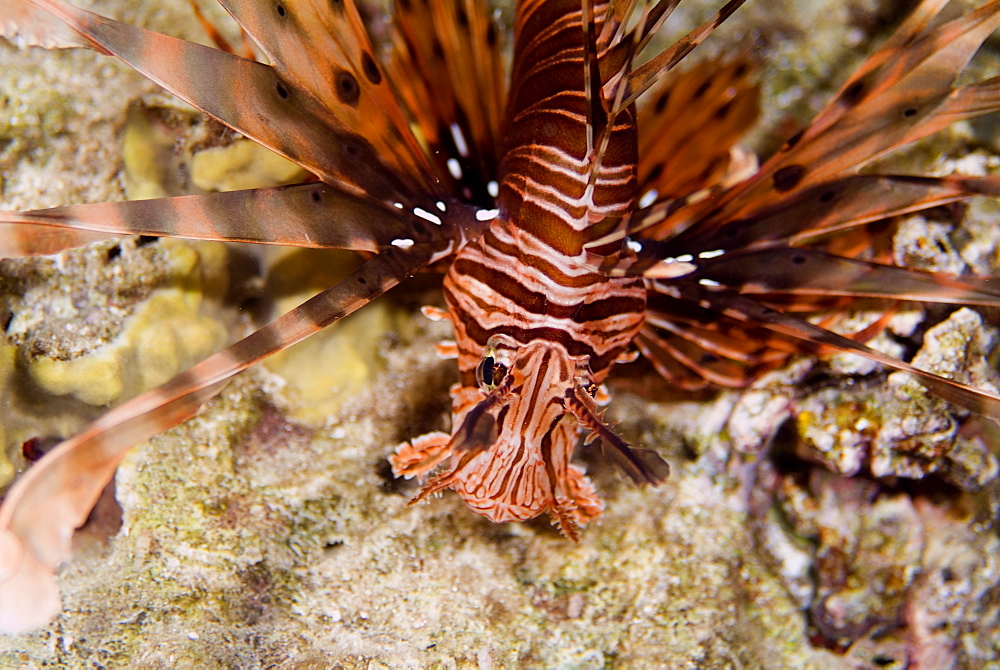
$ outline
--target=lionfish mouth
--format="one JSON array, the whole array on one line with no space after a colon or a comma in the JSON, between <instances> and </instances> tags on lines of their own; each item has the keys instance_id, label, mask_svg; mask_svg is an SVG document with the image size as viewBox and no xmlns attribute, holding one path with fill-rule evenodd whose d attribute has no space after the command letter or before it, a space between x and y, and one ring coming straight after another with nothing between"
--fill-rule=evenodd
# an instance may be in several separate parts
<instances>
[{"instance_id":1,"label":"lionfish mouth","mask_svg":"<svg viewBox=\"0 0 1000 670\"><path fill-rule=\"evenodd\" d=\"M532 426L525 426L516 419L524 389L509 373L477 403L466 412L457 430L435 450L433 456L419 463L405 461L406 442L397 451L393 464L399 474L430 471L449 457L453 460L448 470L432 478L410 503L414 504L450 487L461 495L474 511L495 521L528 520L545 511L551 511L562 530L572 537L576 529L598 514L603 506L582 470L570 464L570 458L579 440L580 428L588 432L582 444L600 443L605 456L636 484L656 486L663 483L669 475L670 467L655 451L632 447L604 422L594 397L594 385L575 380L565 389L548 388L551 404L557 408L552 415ZM426 445L414 445L422 453L427 453Z\"/></svg>"}]
</instances>

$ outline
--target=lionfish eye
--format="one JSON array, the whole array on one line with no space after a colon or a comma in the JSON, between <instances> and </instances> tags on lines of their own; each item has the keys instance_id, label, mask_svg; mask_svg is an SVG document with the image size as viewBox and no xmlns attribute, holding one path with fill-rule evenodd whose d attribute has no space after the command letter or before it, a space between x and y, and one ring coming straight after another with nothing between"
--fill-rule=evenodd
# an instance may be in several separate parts
<instances>
[{"instance_id":1,"label":"lionfish eye","mask_svg":"<svg viewBox=\"0 0 1000 670\"><path fill-rule=\"evenodd\" d=\"M492 391L502 380L505 375L507 370L505 366L497 362L495 356L490 353L487 353L477 367L477 379L481 387L486 391Z\"/></svg>"}]
</instances>

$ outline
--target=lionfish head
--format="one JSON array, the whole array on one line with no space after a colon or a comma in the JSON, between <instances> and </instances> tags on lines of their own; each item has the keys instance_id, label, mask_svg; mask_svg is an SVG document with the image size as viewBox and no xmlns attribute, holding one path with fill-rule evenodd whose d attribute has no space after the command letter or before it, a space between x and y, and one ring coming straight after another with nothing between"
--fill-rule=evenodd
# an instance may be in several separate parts
<instances>
[{"instance_id":1,"label":"lionfish head","mask_svg":"<svg viewBox=\"0 0 1000 670\"><path fill-rule=\"evenodd\" d=\"M602 421L596 400L598 389L585 357L570 355L561 344L541 339L524 344L500 333L490 338L477 368L478 388L460 387L455 390L455 427L451 437L438 432L401 445L392 459L396 473L410 476L423 473L449 458L449 469L430 480L413 502L447 488L455 490L472 510L495 522L524 521L549 511L555 524L567 536L575 540L583 526L601 513L604 505L589 479L570 460L582 432L587 434L586 442L599 439L610 457L636 482L658 484L665 480L670 468L655 452L631 448Z\"/></svg>"}]
</instances>

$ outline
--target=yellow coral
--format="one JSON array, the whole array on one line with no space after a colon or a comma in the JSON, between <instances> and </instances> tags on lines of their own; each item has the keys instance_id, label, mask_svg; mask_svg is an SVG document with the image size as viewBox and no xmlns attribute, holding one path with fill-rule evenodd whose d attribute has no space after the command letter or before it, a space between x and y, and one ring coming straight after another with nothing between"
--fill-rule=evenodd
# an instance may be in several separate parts
<instances>
[{"instance_id":1,"label":"yellow coral","mask_svg":"<svg viewBox=\"0 0 1000 670\"><path fill-rule=\"evenodd\" d=\"M8 379L14 370L16 355L16 350L13 346L6 344L0 344L0 389L5 389ZM15 473L15 467L4 450L0 449L0 487L4 487L12 481ZM6 431L4 425L0 421L0 445L6 445Z\"/></svg>"},{"instance_id":2,"label":"yellow coral","mask_svg":"<svg viewBox=\"0 0 1000 670\"><path fill-rule=\"evenodd\" d=\"M383 302L371 305L339 323L337 327L316 335L301 343L269 358L264 365L281 375L287 382L282 391L289 403L288 416L295 421L309 425L322 425L328 418L336 415L344 401L358 393L372 377L384 367L377 348L382 334L394 328L396 319L388 303Z\"/></svg>"},{"instance_id":3,"label":"yellow coral","mask_svg":"<svg viewBox=\"0 0 1000 670\"><path fill-rule=\"evenodd\" d=\"M210 148L195 154L191 160L191 176L193 184L204 191L225 191L291 183L305 179L308 173L292 162L249 140L240 139L227 146Z\"/></svg>"},{"instance_id":4,"label":"yellow coral","mask_svg":"<svg viewBox=\"0 0 1000 670\"><path fill-rule=\"evenodd\" d=\"M174 150L175 135L161 123L157 123L153 115L139 103L134 103L129 109L122 144L122 149L125 172L126 192L129 200L149 199L176 195L175 190L177 178L174 173L177 169L177 161Z\"/></svg>"},{"instance_id":5,"label":"yellow coral","mask_svg":"<svg viewBox=\"0 0 1000 670\"><path fill-rule=\"evenodd\" d=\"M384 367L378 350L381 334L404 327L405 314L384 300L377 301L303 342L267 359L264 366L287 380L282 392L288 404L287 415L295 421L309 425L321 425L330 417L336 415L344 401L354 395ZM270 293L283 296L275 305L275 313L283 313L300 304L318 291L334 284L358 265L358 256L349 252L324 252L307 250L275 249L269 267Z\"/></svg>"},{"instance_id":6,"label":"yellow coral","mask_svg":"<svg viewBox=\"0 0 1000 670\"><path fill-rule=\"evenodd\" d=\"M221 263L225 256L223 245L216 243L199 244L197 250L190 244L171 241L163 245L170 250L169 261L172 271L185 279L181 282L156 291L127 319L120 334L109 345L85 355L69 360L40 356L28 363L29 374L42 388L55 395L71 395L83 402L93 405L106 405L166 381L192 362L206 356L222 346L226 339L226 330L214 318L200 313L206 289L215 289L223 270Z\"/></svg>"}]
</instances>

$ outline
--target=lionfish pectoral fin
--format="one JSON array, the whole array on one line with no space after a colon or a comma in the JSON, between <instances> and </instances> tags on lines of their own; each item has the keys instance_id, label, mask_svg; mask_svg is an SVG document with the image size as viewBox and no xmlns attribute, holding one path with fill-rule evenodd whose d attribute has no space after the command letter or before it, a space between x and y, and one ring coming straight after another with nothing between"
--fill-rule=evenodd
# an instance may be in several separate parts
<instances>
[{"instance_id":1,"label":"lionfish pectoral fin","mask_svg":"<svg viewBox=\"0 0 1000 670\"><path fill-rule=\"evenodd\" d=\"M682 326L675 326L666 331L646 327L641 331L637 340L644 355L649 359L660 374L672 383L685 390L701 390L710 383L727 388L743 388L753 380L754 366L748 361L729 356L720 356L709 349L714 342L707 337L695 338L689 337L689 331Z\"/></svg>"},{"instance_id":2,"label":"lionfish pectoral fin","mask_svg":"<svg viewBox=\"0 0 1000 670\"><path fill-rule=\"evenodd\" d=\"M241 30L242 51L238 51L221 33L218 26L204 14L197 0L187 0L193 14L204 32L211 40L215 46L221 50L229 53L247 58L255 58L254 51L245 30Z\"/></svg>"},{"instance_id":3,"label":"lionfish pectoral fin","mask_svg":"<svg viewBox=\"0 0 1000 670\"><path fill-rule=\"evenodd\" d=\"M823 236L856 228L868 223L915 212L981 195L991 197L1000 196L1000 178L993 176L976 176L954 175L943 177L867 174L842 177L801 189L781 201L733 220L713 222L714 225L691 227L664 243L663 254L668 255L702 252L718 248L741 249L804 243ZM667 217L651 216L645 219L633 221L631 227L645 230L644 235L656 236L661 229L657 225Z\"/></svg>"},{"instance_id":4,"label":"lionfish pectoral fin","mask_svg":"<svg viewBox=\"0 0 1000 670\"><path fill-rule=\"evenodd\" d=\"M1000 306L1000 284L996 278L961 277L928 272L845 257L810 249L777 248L734 254L708 262L692 275L691 280L706 280L738 290L741 294L772 294L789 295L874 297L964 305Z\"/></svg>"},{"instance_id":5,"label":"lionfish pectoral fin","mask_svg":"<svg viewBox=\"0 0 1000 670\"><path fill-rule=\"evenodd\" d=\"M104 17L56 0L21 0L36 8L25 20L39 19L42 28L0 25L0 35L41 30L50 25L55 17L78 35L76 46L85 46L115 56L170 92L245 136L298 164L330 183L349 182L383 197L386 202L408 202L414 189L404 175L397 176L381 159L369 141L342 123L310 93L283 78L273 67L216 49L174 38Z\"/></svg>"},{"instance_id":6,"label":"lionfish pectoral fin","mask_svg":"<svg viewBox=\"0 0 1000 670\"><path fill-rule=\"evenodd\" d=\"M943 177L865 174L842 177L798 190L782 200L734 219L705 221L692 225L669 239L664 238L675 226L691 223L684 218L685 205L676 200L659 202L636 212L626 221L625 233L634 237L630 242L641 250L602 270L610 276L643 276L662 279L682 276L694 270L698 261L718 257L728 250L748 250L807 243L837 233L853 233L865 224L979 196L1000 197L1000 177L955 175ZM594 254L588 261L596 266L601 259Z\"/></svg>"},{"instance_id":7,"label":"lionfish pectoral fin","mask_svg":"<svg viewBox=\"0 0 1000 670\"><path fill-rule=\"evenodd\" d=\"M338 284L322 292L242 340L213 355L159 387L142 394L103 415L83 431L66 440L44 456L12 486L0 509L0 576L9 576L0 586L0 592L22 594L17 601L0 598L0 622L15 622L10 630L22 630L45 622L54 612L20 609L32 592L43 602L50 591L55 568L70 556L73 530L85 521L87 515L123 457L132 446L195 415L203 403L218 393L232 376L260 360L301 340L358 309L434 259L432 252L416 248L387 251L371 259Z\"/></svg>"},{"instance_id":8,"label":"lionfish pectoral fin","mask_svg":"<svg viewBox=\"0 0 1000 670\"><path fill-rule=\"evenodd\" d=\"M373 147L374 155L385 161L416 192L443 195L436 170L424 149L410 130L409 120L392 88L392 83L376 59L377 49L373 47L355 2L347 0L335 3L323 2L285 2L277 12L272 3L247 0L221 0L222 4L260 48L282 79L320 102L343 128L347 128Z\"/></svg>"},{"instance_id":9,"label":"lionfish pectoral fin","mask_svg":"<svg viewBox=\"0 0 1000 670\"><path fill-rule=\"evenodd\" d=\"M121 234L115 234L66 229L35 224L22 221L14 214L0 213L0 258L10 258L51 255L70 249L82 247L92 243L116 238Z\"/></svg>"},{"instance_id":10,"label":"lionfish pectoral fin","mask_svg":"<svg viewBox=\"0 0 1000 670\"><path fill-rule=\"evenodd\" d=\"M804 131L794 137L752 177L719 202L718 220L740 217L751 205L754 209L787 199L795 189L800 189L850 174L878 158L961 119L997 110L996 79L959 89L953 88L955 80L981 45L1000 24L1000 1L994 0L972 12L942 25L933 25L925 19L937 13L943 4L935 0L924 1L916 10L922 17L905 23L900 32L888 40L887 45L870 57Z\"/></svg>"},{"instance_id":11,"label":"lionfish pectoral fin","mask_svg":"<svg viewBox=\"0 0 1000 670\"><path fill-rule=\"evenodd\" d=\"M441 431L435 431L401 443L396 448L390 458L393 474L397 477L403 477L407 479L424 476L435 468L450 455L451 435Z\"/></svg>"},{"instance_id":12,"label":"lionfish pectoral fin","mask_svg":"<svg viewBox=\"0 0 1000 670\"><path fill-rule=\"evenodd\" d=\"M900 142L906 144L937 132L960 120L974 117L1000 109L1000 77L993 77L986 80L966 85L955 90L941 105L932 117L925 120Z\"/></svg>"},{"instance_id":13,"label":"lionfish pectoral fin","mask_svg":"<svg viewBox=\"0 0 1000 670\"><path fill-rule=\"evenodd\" d=\"M377 252L389 246L413 243L444 234L444 229L401 209L380 202L360 192L350 184L330 185L319 181L297 185L132 201L76 205L25 212L0 212L0 258L53 253L111 235L135 234L317 248L330 248Z\"/></svg>"},{"instance_id":14,"label":"lionfish pectoral fin","mask_svg":"<svg viewBox=\"0 0 1000 670\"><path fill-rule=\"evenodd\" d=\"M996 420L1000 417L1000 395L945 378L891 357L854 340L761 304L749 298L737 295L727 291L703 291L700 299L712 304L716 309L730 317L797 339L834 350L854 353L893 369L911 373L929 390L946 400L980 415Z\"/></svg>"},{"instance_id":15,"label":"lionfish pectoral fin","mask_svg":"<svg viewBox=\"0 0 1000 670\"><path fill-rule=\"evenodd\" d=\"M4 569L12 565L17 572L0 575L0 631L10 634L17 634L45 624L57 615L62 607L57 585L48 567L40 564L37 557L30 552L25 552L21 539L9 530L0 530L0 565Z\"/></svg>"},{"instance_id":16,"label":"lionfish pectoral fin","mask_svg":"<svg viewBox=\"0 0 1000 670\"><path fill-rule=\"evenodd\" d=\"M838 171L852 165L863 164L964 118L994 110L995 106L968 103L979 96L976 86L959 95L960 102L949 102L955 94L951 86L982 44L1000 24L1000 2L990 2L967 14L942 25L934 26L929 20L947 4L936 0L925 0L893 36L861 66L803 134L799 146L809 146L808 154L820 155L830 146L841 146L840 155L825 168ZM808 164L809 158L804 155L795 158Z\"/></svg>"},{"instance_id":17,"label":"lionfish pectoral fin","mask_svg":"<svg viewBox=\"0 0 1000 670\"><path fill-rule=\"evenodd\" d=\"M55 16L42 5L23 0L0 0L0 37L4 37L19 45L36 46L47 48L82 48L91 46L87 40L71 27Z\"/></svg>"},{"instance_id":18,"label":"lionfish pectoral fin","mask_svg":"<svg viewBox=\"0 0 1000 670\"><path fill-rule=\"evenodd\" d=\"M752 176L709 199L662 199L635 213L628 225L629 234L661 240L680 230L671 240L666 255L739 248L751 244L794 242L905 212L910 212L980 193L995 195L997 186L966 177L916 178L871 175L857 176L857 170L879 157L959 121L1000 109L1000 78L996 77L956 88L953 83L984 40L1000 25L1000 3L996 0L946 24L931 24L945 2L925 0L880 50L871 56L806 128L794 136Z\"/></svg>"},{"instance_id":19,"label":"lionfish pectoral fin","mask_svg":"<svg viewBox=\"0 0 1000 670\"><path fill-rule=\"evenodd\" d=\"M738 150L738 143L755 122L759 113L759 86L754 82L756 66L748 51L724 63L709 59L688 71L669 77L648 92L651 102L638 108L639 154L638 172L640 204L680 197L688 198L707 189L726 188L756 171L756 156L751 160ZM712 137L712 142L701 141L702 137Z\"/></svg>"},{"instance_id":20,"label":"lionfish pectoral fin","mask_svg":"<svg viewBox=\"0 0 1000 670\"><path fill-rule=\"evenodd\" d=\"M400 97L420 130L418 134L426 141L431 154L457 184L459 191L467 191L470 200L485 202L492 199L485 185L496 177L502 149L501 143L507 81L504 69L504 31L490 3L464 0L431 0L427 2L396 2L392 36L388 39L393 48L387 69Z\"/></svg>"},{"instance_id":21,"label":"lionfish pectoral fin","mask_svg":"<svg viewBox=\"0 0 1000 670\"><path fill-rule=\"evenodd\" d=\"M0 541L6 548L17 547L17 551L0 552L0 625L0 629L7 633L22 632L44 624L60 611L60 603L54 575L55 568L70 557L73 530L82 525L122 459L133 445L194 415L200 406L222 388L224 381L192 388L183 394L170 393L165 386L142 395L100 418L87 429L62 443L48 453L14 483L0 507ZM184 373L183 386L188 386L192 372Z\"/></svg>"}]
</instances>

